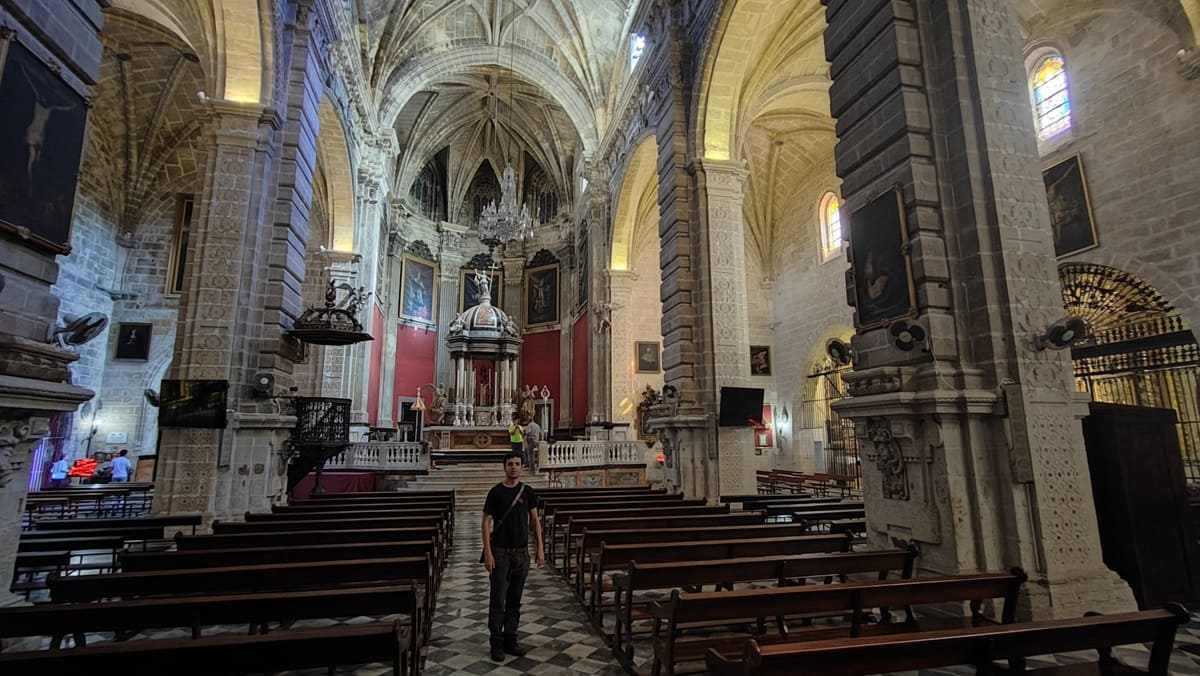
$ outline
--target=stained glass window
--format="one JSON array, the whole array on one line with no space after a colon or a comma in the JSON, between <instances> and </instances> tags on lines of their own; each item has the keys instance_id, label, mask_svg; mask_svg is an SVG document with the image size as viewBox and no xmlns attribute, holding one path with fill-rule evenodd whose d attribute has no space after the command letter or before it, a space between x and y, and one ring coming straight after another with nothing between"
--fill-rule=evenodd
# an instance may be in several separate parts
<instances>
[{"instance_id":1,"label":"stained glass window","mask_svg":"<svg viewBox=\"0 0 1200 676\"><path fill-rule=\"evenodd\" d=\"M840 213L840 203L838 197L833 192L829 192L822 198L821 215L822 255L825 260L839 252L842 246L843 234Z\"/></svg>"},{"instance_id":2,"label":"stained glass window","mask_svg":"<svg viewBox=\"0 0 1200 676\"><path fill-rule=\"evenodd\" d=\"M1053 55L1041 60L1033 76L1032 83L1035 112L1040 140L1046 141L1071 128L1071 106L1064 61L1061 56Z\"/></svg>"},{"instance_id":3,"label":"stained glass window","mask_svg":"<svg viewBox=\"0 0 1200 676\"><path fill-rule=\"evenodd\" d=\"M644 50L646 40L645 36L638 34L632 34L630 42L630 71L632 72L636 67Z\"/></svg>"}]
</instances>

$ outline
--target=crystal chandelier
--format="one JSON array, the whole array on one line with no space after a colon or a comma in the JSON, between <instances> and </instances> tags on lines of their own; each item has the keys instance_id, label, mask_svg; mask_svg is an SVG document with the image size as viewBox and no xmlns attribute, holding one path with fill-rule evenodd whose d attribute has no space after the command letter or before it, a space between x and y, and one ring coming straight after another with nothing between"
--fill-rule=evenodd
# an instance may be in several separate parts
<instances>
[{"instance_id":1,"label":"crystal chandelier","mask_svg":"<svg viewBox=\"0 0 1200 676\"><path fill-rule=\"evenodd\" d=\"M489 247L489 255L498 247L516 241L524 242L533 239L535 229L539 225L537 217L530 214L528 206L524 204L518 205L516 190L515 174L511 164L506 164L501 183L501 197L499 206L494 200L482 210L478 225L480 241Z\"/></svg>"}]
</instances>

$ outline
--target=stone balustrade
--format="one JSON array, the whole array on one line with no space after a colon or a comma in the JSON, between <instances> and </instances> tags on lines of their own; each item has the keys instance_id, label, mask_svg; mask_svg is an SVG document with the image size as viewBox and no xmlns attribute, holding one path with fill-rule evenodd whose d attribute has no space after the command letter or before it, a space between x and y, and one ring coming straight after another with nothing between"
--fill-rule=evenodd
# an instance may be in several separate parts
<instances>
[{"instance_id":1,"label":"stone balustrade","mask_svg":"<svg viewBox=\"0 0 1200 676\"><path fill-rule=\"evenodd\" d=\"M421 443L407 442L387 441L383 442L354 442L342 452L329 459L325 466L325 470L369 470L395 472L427 472L430 468L430 455L423 450Z\"/></svg>"},{"instance_id":2,"label":"stone balustrade","mask_svg":"<svg viewBox=\"0 0 1200 676\"><path fill-rule=\"evenodd\" d=\"M599 468L626 465L644 465L646 445L643 441L626 441L563 441L557 442L547 448L545 458L540 469L545 470L565 470L585 468Z\"/></svg>"}]
</instances>

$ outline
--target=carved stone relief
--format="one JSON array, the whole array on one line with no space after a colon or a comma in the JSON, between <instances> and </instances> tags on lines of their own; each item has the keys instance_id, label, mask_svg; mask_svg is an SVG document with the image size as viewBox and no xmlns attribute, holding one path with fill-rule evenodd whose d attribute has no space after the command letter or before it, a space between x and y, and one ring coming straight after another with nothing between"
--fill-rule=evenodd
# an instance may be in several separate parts
<instances>
[{"instance_id":1,"label":"carved stone relief","mask_svg":"<svg viewBox=\"0 0 1200 676\"><path fill-rule=\"evenodd\" d=\"M895 424L883 418L870 418L856 425L859 438L863 441L867 459L873 462L880 473L883 496L887 499L907 501L911 498L906 467L906 459L898 439L898 433L912 442L912 430L904 423Z\"/></svg>"}]
</instances>

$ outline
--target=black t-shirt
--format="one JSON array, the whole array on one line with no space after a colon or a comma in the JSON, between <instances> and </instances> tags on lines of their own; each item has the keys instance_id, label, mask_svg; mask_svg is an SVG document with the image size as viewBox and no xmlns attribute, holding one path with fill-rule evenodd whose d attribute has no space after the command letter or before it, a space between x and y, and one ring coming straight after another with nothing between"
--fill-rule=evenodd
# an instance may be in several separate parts
<instances>
[{"instance_id":1,"label":"black t-shirt","mask_svg":"<svg viewBox=\"0 0 1200 676\"><path fill-rule=\"evenodd\" d=\"M493 517L492 545L497 547L518 548L527 546L529 531L529 512L537 506L537 497L533 488L527 486L517 503L497 529L496 524L512 504L523 484L519 483L511 488L499 483L490 489L485 501L483 512Z\"/></svg>"}]
</instances>

